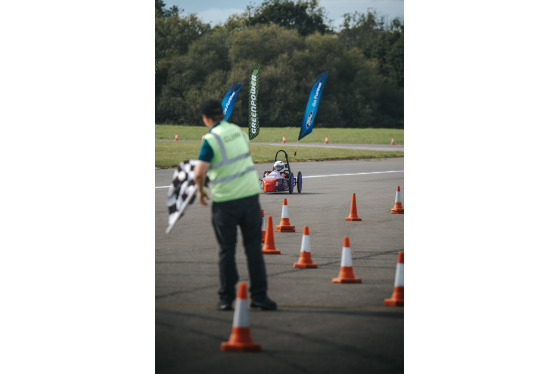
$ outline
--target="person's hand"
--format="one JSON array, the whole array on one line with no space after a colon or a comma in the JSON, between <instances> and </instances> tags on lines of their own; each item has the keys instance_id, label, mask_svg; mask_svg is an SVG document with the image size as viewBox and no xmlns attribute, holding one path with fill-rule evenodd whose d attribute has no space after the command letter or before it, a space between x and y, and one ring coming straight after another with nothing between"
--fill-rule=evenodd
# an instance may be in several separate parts
<instances>
[{"instance_id":1,"label":"person's hand","mask_svg":"<svg viewBox=\"0 0 560 374\"><path fill-rule=\"evenodd\" d=\"M207 176L206 176L209 165L209 163L204 161L198 161L195 166L194 175L194 179L197 186L198 192L198 199L202 205L206 206L207 204L205 200L209 198L206 190L204 186Z\"/></svg>"},{"instance_id":2,"label":"person's hand","mask_svg":"<svg viewBox=\"0 0 560 374\"><path fill-rule=\"evenodd\" d=\"M206 198L207 199L209 199L206 188L204 187L203 186L199 192L198 197L199 201L202 205L207 206Z\"/></svg>"}]
</instances>

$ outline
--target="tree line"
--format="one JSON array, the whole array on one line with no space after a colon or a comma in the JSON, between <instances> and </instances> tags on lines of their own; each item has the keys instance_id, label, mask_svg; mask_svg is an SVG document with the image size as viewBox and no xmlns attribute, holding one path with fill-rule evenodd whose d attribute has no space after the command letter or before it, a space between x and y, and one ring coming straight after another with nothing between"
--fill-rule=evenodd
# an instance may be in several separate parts
<instances>
[{"instance_id":1,"label":"tree line","mask_svg":"<svg viewBox=\"0 0 560 374\"><path fill-rule=\"evenodd\" d=\"M226 91L236 82L242 82L243 86L229 121L245 127L248 122L248 92L250 72L255 63L260 63L259 108L259 122L265 126L300 126L311 87L321 72L328 71L329 75L323 92L314 126L320 127L404 128L404 24L397 18L387 21L373 10L345 14L343 25L335 32L317 1L266 0L259 6L248 6L245 12L231 16L225 23L213 27L199 19L195 14L180 16L180 10L175 6L167 8L163 0L155 0L155 10L155 103L156 123L195 125L201 124L199 109L202 102L211 98L221 101Z\"/></svg>"}]
</instances>

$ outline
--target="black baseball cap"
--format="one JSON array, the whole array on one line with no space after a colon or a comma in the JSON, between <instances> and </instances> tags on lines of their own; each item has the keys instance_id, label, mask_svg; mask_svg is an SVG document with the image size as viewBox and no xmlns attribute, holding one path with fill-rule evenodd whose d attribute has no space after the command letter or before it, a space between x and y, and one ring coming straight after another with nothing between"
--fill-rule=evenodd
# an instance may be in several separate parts
<instances>
[{"instance_id":1,"label":"black baseball cap","mask_svg":"<svg viewBox=\"0 0 560 374\"><path fill-rule=\"evenodd\" d=\"M220 102L216 100L208 100L201 105L201 115L205 115L208 117L214 117L218 115L223 114L223 110Z\"/></svg>"}]
</instances>

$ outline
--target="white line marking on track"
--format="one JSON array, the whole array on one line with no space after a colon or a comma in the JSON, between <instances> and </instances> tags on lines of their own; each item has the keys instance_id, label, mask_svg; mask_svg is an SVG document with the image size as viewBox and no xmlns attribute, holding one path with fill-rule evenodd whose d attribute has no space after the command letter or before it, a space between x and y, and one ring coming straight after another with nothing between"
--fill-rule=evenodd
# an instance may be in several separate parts
<instances>
[{"instance_id":1,"label":"white line marking on track","mask_svg":"<svg viewBox=\"0 0 560 374\"><path fill-rule=\"evenodd\" d=\"M405 172L401 170L402 171L391 171L371 172L350 173L336 174L316 175L308 176L304 176L303 179L310 178L333 177L338 176L347 176L366 175L377 174L392 173L396 173Z\"/></svg>"},{"instance_id":2,"label":"white line marking on track","mask_svg":"<svg viewBox=\"0 0 560 374\"><path fill-rule=\"evenodd\" d=\"M398 170L396 171L389 171L369 172L351 173L335 174L315 175L307 176L303 176L303 179L312 178L332 177L343 176L349 176L368 175L375 174L396 173L402 173L405 171L403 170ZM165 186L157 186L155 187L156 189L161 188L169 188L169 185Z\"/></svg>"}]
</instances>

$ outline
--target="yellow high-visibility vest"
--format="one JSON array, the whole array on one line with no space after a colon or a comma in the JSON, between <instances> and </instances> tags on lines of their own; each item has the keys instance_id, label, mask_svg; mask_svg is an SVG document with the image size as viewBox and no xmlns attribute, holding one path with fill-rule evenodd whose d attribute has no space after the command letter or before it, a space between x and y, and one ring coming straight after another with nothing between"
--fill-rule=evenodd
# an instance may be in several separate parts
<instances>
[{"instance_id":1,"label":"yellow high-visibility vest","mask_svg":"<svg viewBox=\"0 0 560 374\"><path fill-rule=\"evenodd\" d=\"M205 139L213 151L213 156L207 173L210 183L212 194L212 200L215 202L224 202L243 198L259 194L260 190L257 171L250 155L249 142L248 136L242 130L239 126L227 122L223 122L213 128L211 132L205 135Z\"/></svg>"}]
</instances>

